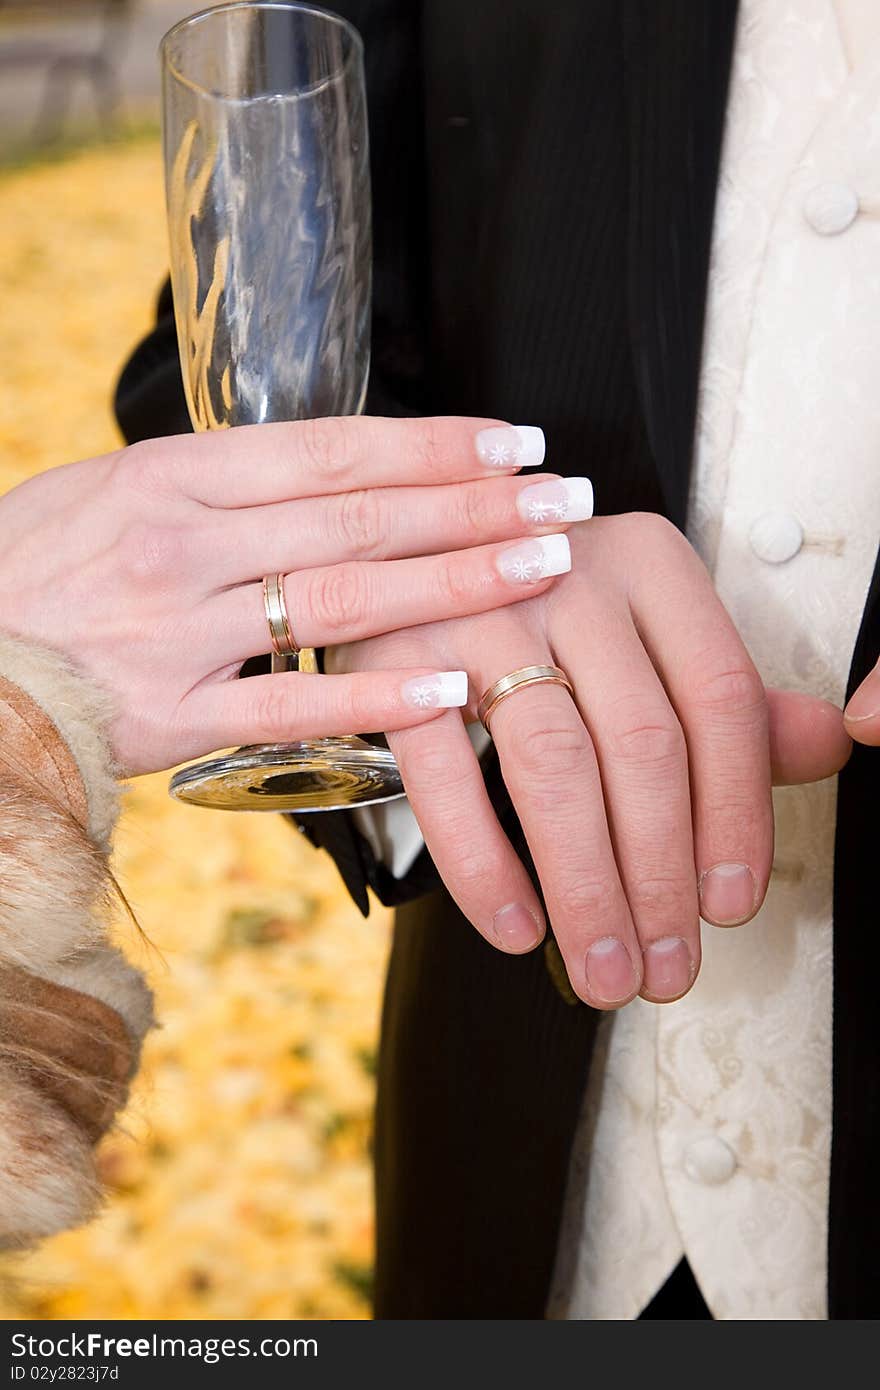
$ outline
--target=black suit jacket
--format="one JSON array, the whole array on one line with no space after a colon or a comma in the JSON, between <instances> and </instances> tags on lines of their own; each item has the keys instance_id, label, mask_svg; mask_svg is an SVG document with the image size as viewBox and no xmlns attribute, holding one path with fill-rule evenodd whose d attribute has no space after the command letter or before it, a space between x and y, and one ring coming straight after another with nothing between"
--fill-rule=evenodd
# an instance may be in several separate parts
<instances>
[{"instance_id":1,"label":"black suit jacket","mask_svg":"<svg viewBox=\"0 0 880 1390\"><path fill-rule=\"evenodd\" d=\"M685 522L713 211L735 21L733 0L333 0L362 30L366 43L374 185L376 288L370 410L391 413L472 412L541 423L548 433L548 464L562 473L591 473L601 511L658 510L682 527ZM402 885L389 878L343 815L309 818L310 833L332 851L356 901L366 910L368 882L388 901L407 902L398 915L383 1018L376 1134L378 1244L376 1312L379 1317L542 1317L551 1276L573 1131L588 1073L597 1016L584 1005L569 1006L551 981L543 952L516 959L493 951L456 912L425 853ZM880 1027L874 998L880 973L880 941L871 873L880 754L858 747L840 780L835 895L834 1124L829 1261L831 1317L873 1317L880 1303L873 1269L880 1229L873 1174L880 1146ZM116 404L129 439L187 427L166 294L156 332L137 352L123 375ZM880 570L869 594L851 671L851 691L876 661L880 644ZM496 766L486 776L503 820L524 858L529 858Z\"/></svg>"}]
</instances>

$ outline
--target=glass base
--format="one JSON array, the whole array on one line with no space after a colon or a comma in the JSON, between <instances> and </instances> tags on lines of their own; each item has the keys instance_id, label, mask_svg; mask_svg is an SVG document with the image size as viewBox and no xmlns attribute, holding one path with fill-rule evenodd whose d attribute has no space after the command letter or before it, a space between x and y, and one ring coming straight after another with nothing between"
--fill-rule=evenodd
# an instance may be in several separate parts
<instances>
[{"instance_id":1,"label":"glass base","mask_svg":"<svg viewBox=\"0 0 880 1390\"><path fill-rule=\"evenodd\" d=\"M252 746L182 768L172 778L169 790L173 798L188 804L228 811L309 813L373 804L400 798L405 794L400 774L391 752L353 737L304 741L285 745Z\"/></svg>"}]
</instances>

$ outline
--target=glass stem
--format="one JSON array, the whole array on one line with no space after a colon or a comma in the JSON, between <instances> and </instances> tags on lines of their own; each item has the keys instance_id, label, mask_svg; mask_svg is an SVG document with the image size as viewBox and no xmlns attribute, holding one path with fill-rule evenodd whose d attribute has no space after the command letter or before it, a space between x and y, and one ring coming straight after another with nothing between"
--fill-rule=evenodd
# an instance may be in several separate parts
<instances>
[{"instance_id":1,"label":"glass stem","mask_svg":"<svg viewBox=\"0 0 880 1390\"><path fill-rule=\"evenodd\" d=\"M273 674L283 672L299 672L305 674L319 674L319 669L316 650L302 647L297 655L286 654L280 655L273 654L271 658L271 670Z\"/></svg>"}]
</instances>

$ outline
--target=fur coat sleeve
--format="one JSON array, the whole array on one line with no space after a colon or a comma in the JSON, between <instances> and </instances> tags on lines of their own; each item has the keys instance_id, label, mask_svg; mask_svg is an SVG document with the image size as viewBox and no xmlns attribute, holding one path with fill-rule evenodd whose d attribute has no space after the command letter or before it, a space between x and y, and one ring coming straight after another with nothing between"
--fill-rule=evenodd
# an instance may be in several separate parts
<instances>
[{"instance_id":1,"label":"fur coat sleeve","mask_svg":"<svg viewBox=\"0 0 880 1390\"><path fill-rule=\"evenodd\" d=\"M117 788L106 734L110 713L105 697L58 655L0 634L0 1247L20 1247L89 1218L99 1199L93 1147L123 1104L138 1063L141 1043L153 1020L151 996L144 981L107 938L114 885L109 869L110 842L117 815Z\"/></svg>"}]
</instances>

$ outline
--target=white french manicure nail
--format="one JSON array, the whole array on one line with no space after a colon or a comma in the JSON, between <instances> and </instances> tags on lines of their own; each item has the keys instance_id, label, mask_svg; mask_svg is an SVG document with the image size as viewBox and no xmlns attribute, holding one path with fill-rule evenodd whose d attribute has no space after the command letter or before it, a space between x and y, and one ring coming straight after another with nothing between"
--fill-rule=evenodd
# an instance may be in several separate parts
<instances>
[{"instance_id":1,"label":"white french manicure nail","mask_svg":"<svg viewBox=\"0 0 880 1390\"><path fill-rule=\"evenodd\" d=\"M515 468L531 468L540 466L545 456L545 441L543 432L539 427L522 425L518 426L499 426L486 428L478 432L476 438L477 455L485 466L498 469Z\"/></svg>"},{"instance_id":2,"label":"white french manicure nail","mask_svg":"<svg viewBox=\"0 0 880 1390\"><path fill-rule=\"evenodd\" d=\"M571 554L568 539L564 534L553 534L537 539L532 539L504 549L496 557L497 567L503 578L512 583L524 584L537 583L549 577L569 572L571 568Z\"/></svg>"},{"instance_id":3,"label":"white french manicure nail","mask_svg":"<svg viewBox=\"0 0 880 1390\"><path fill-rule=\"evenodd\" d=\"M466 671L451 671L410 679L402 686L402 695L405 702L418 708L446 708L461 707L467 704L468 696L468 676Z\"/></svg>"},{"instance_id":4,"label":"white french manicure nail","mask_svg":"<svg viewBox=\"0 0 880 1390\"><path fill-rule=\"evenodd\" d=\"M573 522L589 519L593 514L593 486L588 478L569 478L541 480L522 489L517 498L517 508L524 520L539 525L546 525L555 522Z\"/></svg>"}]
</instances>

